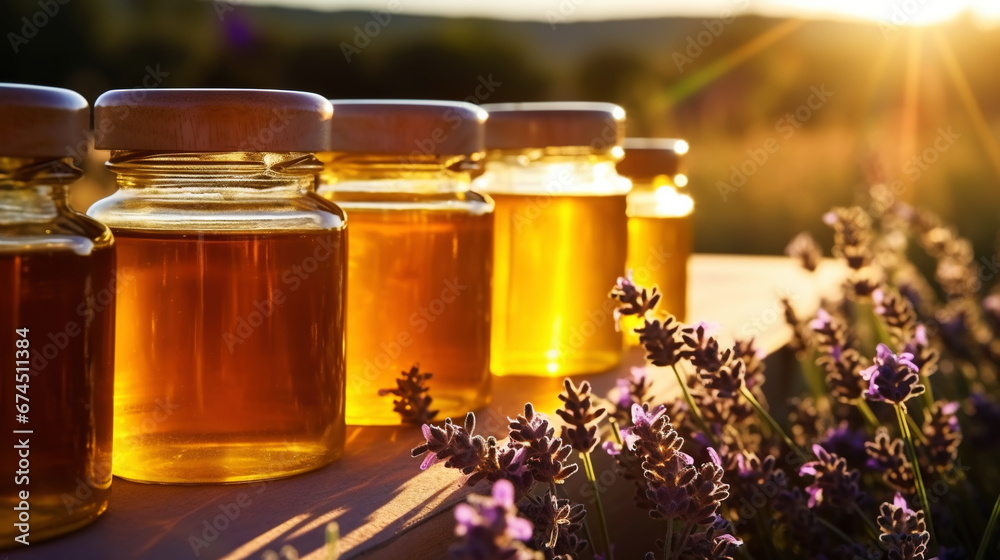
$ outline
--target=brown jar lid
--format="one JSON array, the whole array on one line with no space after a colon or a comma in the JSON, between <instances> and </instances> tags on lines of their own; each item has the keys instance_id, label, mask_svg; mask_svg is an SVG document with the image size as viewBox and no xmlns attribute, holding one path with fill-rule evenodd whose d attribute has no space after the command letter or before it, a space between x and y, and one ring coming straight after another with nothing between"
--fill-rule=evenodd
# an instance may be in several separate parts
<instances>
[{"instance_id":1,"label":"brown jar lid","mask_svg":"<svg viewBox=\"0 0 1000 560\"><path fill-rule=\"evenodd\" d=\"M627 138L624 143L624 158L615 165L619 174L629 178L649 178L661 175L673 176L680 172L682 156L688 151L688 143L680 139L658 138Z\"/></svg>"},{"instance_id":2,"label":"brown jar lid","mask_svg":"<svg viewBox=\"0 0 1000 560\"><path fill-rule=\"evenodd\" d=\"M295 91L235 89L131 89L106 91L95 102L95 145L98 149L151 151L216 152L314 152L323 150L328 140L332 109L329 102L320 95Z\"/></svg>"},{"instance_id":3,"label":"brown jar lid","mask_svg":"<svg viewBox=\"0 0 1000 560\"><path fill-rule=\"evenodd\" d=\"M620 145L624 137L625 111L619 106L608 103L576 102L536 102L530 103L488 104L481 106L490 114L486 126L486 150L510 150L539 149L549 147L588 147L596 153L607 152Z\"/></svg>"},{"instance_id":4,"label":"brown jar lid","mask_svg":"<svg viewBox=\"0 0 1000 560\"><path fill-rule=\"evenodd\" d=\"M412 100L352 100L330 100L333 106L332 131L327 152L413 155L469 155L484 152L484 123L487 113L474 104L460 102Z\"/></svg>"},{"instance_id":5,"label":"brown jar lid","mask_svg":"<svg viewBox=\"0 0 1000 560\"><path fill-rule=\"evenodd\" d=\"M18 84L0 83L0 156L17 157L44 157L63 158L79 152L77 146L86 138L89 131L89 113L87 101L77 93L66 89Z\"/></svg>"}]
</instances>

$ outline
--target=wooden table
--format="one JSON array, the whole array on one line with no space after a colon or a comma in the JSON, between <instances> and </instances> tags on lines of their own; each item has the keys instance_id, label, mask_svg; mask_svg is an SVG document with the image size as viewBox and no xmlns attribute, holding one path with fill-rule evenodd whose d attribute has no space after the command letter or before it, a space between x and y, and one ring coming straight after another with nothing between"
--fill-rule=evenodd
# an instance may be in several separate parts
<instances>
[{"instance_id":1,"label":"wooden table","mask_svg":"<svg viewBox=\"0 0 1000 560\"><path fill-rule=\"evenodd\" d=\"M438 466L422 472L408 451L422 439L415 427L355 427L348 430L347 450L340 462L319 471L279 481L229 486L156 486L115 479L109 511L93 525L54 541L2 552L12 559L29 558L99 560L122 558L257 560L263 551L293 544L305 560L323 560L324 527L333 520L340 524L342 558L411 559L445 557L454 523L450 509L469 491L459 487L458 472ZM738 336L755 335L761 347L770 354L785 345L791 333L784 323L779 297L788 296L803 315L814 311L821 296L835 292L843 273L833 262L824 262L815 276L803 271L790 258L774 257L695 255L690 262L690 320L720 322L724 331ZM496 377L492 406L478 413L478 433L503 434L508 416L515 416L529 399L543 412L551 413L557 406L561 379ZM642 363L642 355L634 350L618 370L590 377L597 393L603 395L630 366ZM629 489L612 481L602 493L608 503L609 516L628 505ZM566 484L571 497L585 479L581 471ZM668 392L670 378L663 378L659 390ZM599 474L609 468L598 461Z\"/></svg>"}]
</instances>

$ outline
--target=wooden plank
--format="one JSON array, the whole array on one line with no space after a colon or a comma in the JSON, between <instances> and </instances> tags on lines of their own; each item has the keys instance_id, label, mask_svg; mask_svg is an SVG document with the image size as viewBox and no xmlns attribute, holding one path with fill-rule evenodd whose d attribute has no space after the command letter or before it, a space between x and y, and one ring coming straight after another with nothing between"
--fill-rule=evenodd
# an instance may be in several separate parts
<instances>
[{"instance_id":1,"label":"wooden plank","mask_svg":"<svg viewBox=\"0 0 1000 560\"><path fill-rule=\"evenodd\" d=\"M341 461L320 471L278 481L230 486L167 486L136 484L116 478L109 510L95 525L54 541L8 551L10 558L66 558L102 560L121 558L242 560L259 558L263 550L293 544L307 560L323 560L324 528L329 521L337 521L341 528L343 557L389 558L441 558L451 539L452 522L450 508L467 493L454 471L438 467L420 472L417 461L409 458L409 449L421 440L414 427L353 427L348 430L347 450ZM768 354L782 347L791 335L784 323L778 297L786 294L803 313L814 311L821 295L834 292L843 274L835 264L826 261L815 275L809 275L788 258L696 255L691 261L690 307L693 319L718 321L727 333L755 336ZM559 404L560 379L497 377L492 405L477 414L480 433L502 434L509 416L517 414L530 399L540 411L551 413ZM627 369L642 362L642 354L633 350L618 370L590 377L598 394L604 394ZM629 488L618 484L613 492L625 496L612 504L611 512L627 507ZM578 492L583 476L573 476L570 493ZM597 468L602 475L611 470L610 464L600 459ZM668 383L658 389L669 392Z\"/></svg>"}]
</instances>

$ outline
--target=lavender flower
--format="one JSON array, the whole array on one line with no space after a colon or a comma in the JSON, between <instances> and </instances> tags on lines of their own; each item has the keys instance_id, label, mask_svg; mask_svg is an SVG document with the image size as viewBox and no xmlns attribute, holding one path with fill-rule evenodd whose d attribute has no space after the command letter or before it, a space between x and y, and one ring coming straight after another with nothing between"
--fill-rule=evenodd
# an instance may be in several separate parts
<instances>
[{"instance_id":1,"label":"lavender flower","mask_svg":"<svg viewBox=\"0 0 1000 560\"><path fill-rule=\"evenodd\" d=\"M808 232L801 232L793 238L791 242L785 247L785 253L791 257L796 258L800 261L802 267L811 272L816 270L823 255L822 251L813 238Z\"/></svg>"},{"instance_id":2,"label":"lavender flower","mask_svg":"<svg viewBox=\"0 0 1000 560\"><path fill-rule=\"evenodd\" d=\"M823 421L814 400L810 397L795 397L789 400L789 421L791 425L792 434L797 445L804 446L809 442L815 440L821 432L823 427Z\"/></svg>"},{"instance_id":3,"label":"lavender flower","mask_svg":"<svg viewBox=\"0 0 1000 560\"><path fill-rule=\"evenodd\" d=\"M699 369L699 376L703 382L706 389L716 392L718 397L724 399L736 399L744 386L746 369L742 360L737 359L720 366L715 371Z\"/></svg>"},{"instance_id":4,"label":"lavender flower","mask_svg":"<svg viewBox=\"0 0 1000 560\"><path fill-rule=\"evenodd\" d=\"M445 460L445 467L457 469L467 476L466 485L473 486L483 480L494 482L500 479L505 479L514 483L519 493L526 493L536 482L526 463L528 449L514 442L509 442L505 445L500 445L494 437L485 438L473 434L475 427L475 416L470 411L463 426L455 425L448 417L443 427L424 424L421 429L426 442L413 448L410 455L417 457L426 454L420 468L425 470L440 460Z\"/></svg>"},{"instance_id":5,"label":"lavender flower","mask_svg":"<svg viewBox=\"0 0 1000 560\"><path fill-rule=\"evenodd\" d=\"M683 521L699 525L709 525L716 519L716 513L722 502L729 497L729 485L723 482L724 471L720 458L714 449L709 448L711 462L703 463L698 470L697 475L688 485L689 500L687 509L680 517Z\"/></svg>"},{"instance_id":6,"label":"lavender flower","mask_svg":"<svg viewBox=\"0 0 1000 560\"><path fill-rule=\"evenodd\" d=\"M921 394L925 391L925 387L919 383L918 368L912 361L913 355L905 352L895 355L885 344L879 344L873 365L861 372L862 378L870 383L866 396L867 400L887 402L898 405L913 397Z\"/></svg>"},{"instance_id":7,"label":"lavender flower","mask_svg":"<svg viewBox=\"0 0 1000 560\"><path fill-rule=\"evenodd\" d=\"M904 352L913 355L912 362L926 378L936 371L939 355L937 351L931 347L928 339L926 327L919 323L914 329L913 335L904 347Z\"/></svg>"},{"instance_id":8,"label":"lavender flower","mask_svg":"<svg viewBox=\"0 0 1000 560\"><path fill-rule=\"evenodd\" d=\"M579 469L575 463L565 464L572 451L571 445L564 445L561 439L554 436L554 429L544 414L536 413L529 402L524 409L524 413L509 423L511 443L522 445L526 450L525 464L535 481L547 484L560 484Z\"/></svg>"},{"instance_id":9,"label":"lavender flower","mask_svg":"<svg viewBox=\"0 0 1000 560\"><path fill-rule=\"evenodd\" d=\"M829 453L818 444L814 444L812 448L817 460L804 464L800 469L800 476L811 475L815 477L814 482L805 489L809 495L809 507L814 508L821 505L828 505L835 509L847 509L857 504L864 498L864 494L860 489L858 485L860 474L857 470L848 469L846 461L835 454Z\"/></svg>"},{"instance_id":10,"label":"lavender flower","mask_svg":"<svg viewBox=\"0 0 1000 560\"><path fill-rule=\"evenodd\" d=\"M679 356L691 362L697 369L709 372L717 371L730 360L732 352L731 348L721 352L718 339L711 335L717 327L713 324L703 322L693 327L687 327L682 330L681 337L686 347Z\"/></svg>"},{"instance_id":11,"label":"lavender flower","mask_svg":"<svg viewBox=\"0 0 1000 560\"><path fill-rule=\"evenodd\" d=\"M644 288L637 287L633 281L632 272L628 271L624 277L619 277L609 296L621 304L613 312L616 328L623 316L633 315L642 317L655 308L660 298L657 288L653 287L649 292Z\"/></svg>"},{"instance_id":12,"label":"lavender flower","mask_svg":"<svg viewBox=\"0 0 1000 560\"><path fill-rule=\"evenodd\" d=\"M523 544L531 539L533 530L531 522L517 516L517 509L514 504L515 498L515 490L512 484L505 480L499 480L493 485L492 497L472 495L468 498L468 502L457 505L455 509L456 526L455 531L456 536L463 537L461 541L450 549L450 557L455 560L535 560L538 556Z\"/></svg>"},{"instance_id":13,"label":"lavender flower","mask_svg":"<svg viewBox=\"0 0 1000 560\"><path fill-rule=\"evenodd\" d=\"M583 453L590 453L597 445L599 441L597 434L597 422L605 415L605 409L593 406L591 396L591 387L588 381L583 381L578 388L568 378L564 380L564 392L558 396L564 402L563 407L555 412L567 423L561 429L561 439L577 451Z\"/></svg>"},{"instance_id":14,"label":"lavender flower","mask_svg":"<svg viewBox=\"0 0 1000 560\"><path fill-rule=\"evenodd\" d=\"M784 317L786 324L792 329L793 335L791 340L787 345L795 354L801 354L809 348L809 338L807 333L797 316L789 298L783 296L780 300L783 307Z\"/></svg>"},{"instance_id":15,"label":"lavender flower","mask_svg":"<svg viewBox=\"0 0 1000 560\"><path fill-rule=\"evenodd\" d=\"M983 298L981 305L986 318L994 332L1000 332L1000 293L993 293Z\"/></svg>"},{"instance_id":16,"label":"lavender flower","mask_svg":"<svg viewBox=\"0 0 1000 560\"><path fill-rule=\"evenodd\" d=\"M777 523L784 531L800 551L799 558L818 558L821 552L828 550L829 545L826 533L823 529L814 510L808 506L808 498L799 487L782 487L773 500L773 506L777 514Z\"/></svg>"},{"instance_id":17,"label":"lavender flower","mask_svg":"<svg viewBox=\"0 0 1000 560\"><path fill-rule=\"evenodd\" d=\"M420 425L432 421L437 415L439 411L430 409L432 401L426 382L432 378L432 373L420 373L418 364L414 364L410 370L401 372L401 376L396 379L397 388L378 389L378 395L385 396L390 394L400 397L393 401L394 409L400 416L403 422Z\"/></svg>"},{"instance_id":18,"label":"lavender flower","mask_svg":"<svg viewBox=\"0 0 1000 560\"><path fill-rule=\"evenodd\" d=\"M631 408L633 404L640 404L647 401L647 396L651 386L650 378L645 367L631 367L630 375L616 380L616 387L609 399L613 406L609 413L621 424L629 424L631 420Z\"/></svg>"},{"instance_id":19,"label":"lavender flower","mask_svg":"<svg viewBox=\"0 0 1000 560\"><path fill-rule=\"evenodd\" d=\"M893 503L883 503L880 507L880 514L877 519L878 526L881 532L879 539L888 549L888 559L893 560L924 560L930 538L924 518L924 512L919 510L915 511L908 508L906 501L898 492L894 498Z\"/></svg>"},{"instance_id":20,"label":"lavender flower","mask_svg":"<svg viewBox=\"0 0 1000 560\"><path fill-rule=\"evenodd\" d=\"M905 442L901 439L892 439L886 427L879 427L876 432L874 441L866 442L865 449L868 455L867 467L882 474L883 480L898 491L910 496L916 491L912 465L907 457L905 450Z\"/></svg>"},{"instance_id":21,"label":"lavender flower","mask_svg":"<svg viewBox=\"0 0 1000 560\"><path fill-rule=\"evenodd\" d=\"M646 319L643 326L634 330L639 334L639 341L647 353L646 359L653 365L663 367L675 365L682 356L683 344L677 339L677 333L680 329L680 325L671 315L662 321L655 319Z\"/></svg>"},{"instance_id":22,"label":"lavender flower","mask_svg":"<svg viewBox=\"0 0 1000 560\"><path fill-rule=\"evenodd\" d=\"M868 214L859 206L847 208L837 207L823 216L823 221L834 229L834 244L833 255L845 259L850 268L856 271L861 269L869 264L872 258L871 246L871 220Z\"/></svg>"},{"instance_id":23,"label":"lavender flower","mask_svg":"<svg viewBox=\"0 0 1000 560\"><path fill-rule=\"evenodd\" d=\"M896 344L901 344L913 338L916 321L916 315L913 308L908 300L895 291L884 288L878 288L872 294L872 298L875 305L874 311L884 322L891 337Z\"/></svg>"},{"instance_id":24,"label":"lavender flower","mask_svg":"<svg viewBox=\"0 0 1000 560\"><path fill-rule=\"evenodd\" d=\"M763 360L766 356L765 352L757 346L754 338L747 339L737 339L734 344L733 349L733 358L741 360L745 367L745 383L748 389L755 391L760 391L765 380L765 368Z\"/></svg>"},{"instance_id":25,"label":"lavender flower","mask_svg":"<svg viewBox=\"0 0 1000 560\"><path fill-rule=\"evenodd\" d=\"M574 559L587 547L587 541L580 537L586 512L582 504L571 505L569 499L559 499L549 491L537 498L529 496L526 503L522 507L522 513L535 524L534 541L538 547L543 549L547 558Z\"/></svg>"},{"instance_id":26,"label":"lavender flower","mask_svg":"<svg viewBox=\"0 0 1000 560\"><path fill-rule=\"evenodd\" d=\"M682 544L682 549L678 558L682 560L732 560L743 542L732 534L733 528L731 524L720 516L716 515L712 523L708 525L704 532L696 532L689 536L686 542Z\"/></svg>"},{"instance_id":27,"label":"lavender flower","mask_svg":"<svg viewBox=\"0 0 1000 560\"><path fill-rule=\"evenodd\" d=\"M816 361L825 370L827 383L833 395L842 402L851 402L861 398L866 384L860 375L863 364L860 354L852 347L845 325L841 319L820 308L816 316L809 324L814 333L822 355Z\"/></svg>"},{"instance_id":28,"label":"lavender flower","mask_svg":"<svg viewBox=\"0 0 1000 560\"><path fill-rule=\"evenodd\" d=\"M928 467L941 471L945 471L951 468L958 456L958 447L962 440L962 432L956 414L959 408L958 402L936 402L932 408L925 410L925 420L921 430L927 439L927 444L922 448L926 451Z\"/></svg>"}]
</instances>

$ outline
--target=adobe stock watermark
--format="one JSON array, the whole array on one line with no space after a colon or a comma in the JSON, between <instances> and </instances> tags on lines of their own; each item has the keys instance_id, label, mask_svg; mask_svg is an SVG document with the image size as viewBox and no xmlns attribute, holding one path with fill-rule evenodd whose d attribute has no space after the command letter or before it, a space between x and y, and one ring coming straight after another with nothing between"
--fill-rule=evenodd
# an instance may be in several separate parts
<instances>
[{"instance_id":1,"label":"adobe stock watermark","mask_svg":"<svg viewBox=\"0 0 1000 560\"><path fill-rule=\"evenodd\" d=\"M949 150L962 136L954 131L949 126L937 128L937 135L931 144L903 164L903 171L910 183L914 183L918 180L938 162L943 154ZM907 184L903 181L895 178L887 183L875 185L870 190L871 200L865 212L874 219L878 219L895 206L900 195L907 190Z\"/></svg>"},{"instance_id":2,"label":"adobe stock watermark","mask_svg":"<svg viewBox=\"0 0 1000 560\"><path fill-rule=\"evenodd\" d=\"M281 287L274 287L266 298L255 301L251 310L244 314L237 316L234 324L221 336L230 354L235 352L237 346L244 343L275 313L279 306L287 302L288 294L296 291L314 274L318 271L324 262L340 251L343 242L339 232L335 236L331 234L317 240L313 252L298 263L284 270L281 275Z\"/></svg>"},{"instance_id":3,"label":"adobe stock watermark","mask_svg":"<svg viewBox=\"0 0 1000 560\"><path fill-rule=\"evenodd\" d=\"M76 485L72 494L66 492L61 496L61 500L68 514L76 509L86 504L93 496L94 490L101 489L107 489L111 483L112 475L112 469L111 456L96 461L93 469L89 472L86 480L80 477L75 478ZM161 424L167 421L180 406L172 402L168 396L163 399L155 399L152 410L144 416L139 425L139 433L143 435L155 432Z\"/></svg>"},{"instance_id":4,"label":"adobe stock watermark","mask_svg":"<svg viewBox=\"0 0 1000 560\"><path fill-rule=\"evenodd\" d=\"M891 5L888 21L879 19L878 27L883 36L883 38L887 40L897 33L901 27L911 22L912 18L920 12L932 0L902 0Z\"/></svg>"},{"instance_id":5,"label":"adobe stock watermark","mask_svg":"<svg viewBox=\"0 0 1000 560\"><path fill-rule=\"evenodd\" d=\"M780 289L775 299L764 309L759 314L743 323L740 329L739 337L743 339L750 339L761 335L777 323L785 323L783 299L794 301L797 294L789 288Z\"/></svg>"},{"instance_id":6,"label":"adobe stock watermark","mask_svg":"<svg viewBox=\"0 0 1000 560\"><path fill-rule=\"evenodd\" d=\"M220 21L224 21L226 15L231 12L235 11L236 6L244 4L244 0L213 0L212 4L217 16Z\"/></svg>"},{"instance_id":7,"label":"adobe stock watermark","mask_svg":"<svg viewBox=\"0 0 1000 560\"><path fill-rule=\"evenodd\" d=\"M750 0L733 0L733 7L723 9L719 16L715 18L702 20L701 24L704 29L696 33L687 36L684 51L676 50L672 53L672 58L679 73L683 73L684 67L692 63L703 54L705 49L711 46L721 35L727 26L733 23L736 19L736 12L746 11L750 4Z\"/></svg>"},{"instance_id":8,"label":"adobe stock watermark","mask_svg":"<svg viewBox=\"0 0 1000 560\"><path fill-rule=\"evenodd\" d=\"M238 492L234 498L217 506L217 514L214 509L212 514L201 522L197 530L189 535L188 542L195 557L200 557L203 551L211 546L220 536L224 532L236 522L245 510L251 507L268 486L266 482L261 482L245 490Z\"/></svg>"},{"instance_id":9,"label":"adobe stock watermark","mask_svg":"<svg viewBox=\"0 0 1000 560\"><path fill-rule=\"evenodd\" d=\"M103 313L114 311L110 307L115 301L117 292L129 284L129 279L121 277L116 270L107 286L88 295L76 308L78 319L68 321L62 329L54 332L47 333L46 338L41 342L42 346L33 353L31 361L31 372L32 376L42 373L69 345L75 338L81 336L89 325Z\"/></svg>"},{"instance_id":10,"label":"adobe stock watermark","mask_svg":"<svg viewBox=\"0 0 1000 560\"><path fill-rule=\"evenodd\" d=\"M247 152L266 152L276 133L281 132L292 120L290 112L287 108L279 107L275 107L271 110L272 116L266 125L262 127L254 134L239 144L236 151Z\"/></svg>"},{"instance_id":11,"label":"adobe stock watermark","mask_svg":"<svg viewBox=\"0 0 1000 560\"><path fill-rule=\"evenodd\" d=\"M553 31L557 29L557 25L570 22L570 18L577 10L580 6L587 2L587 0L559 0L555 9L547 9L545 12L545 17L550 26Z\"/></svg>"},{"instance_id":12,"label":"adobe stock watermark","mask_svg":"<svg viewBox=\"0 0 1000 560\"><path fill-rule=\"evenodd\" d=\"M117 127L118 123L127 119L131 112L131 108L145 100L146 90L158 88L171 73L161 70L160 64L154 66L146 66L146 71L140 82L124 94L127 96L127 103L121 106L113 117L105 116L99 120L95 120L93 130L87 129L82 131L83 140L74 145L65 145L66 157L70 157L78 161L84 159L90 146L101 142L102 138Z\"/></svg>"},{"instance_id":13,"label":"adobe stock watermark","mask_svg":"<svg viewBox=\"0 0 1000 560\"><path fill-rule=\"evenodd\" d=\"M748 158L738 164L731 165L729 181L717 180L716 185L723 201L727 201L730 195L736 192L747 183L748 179L758 172L770 160L772 156L780 151L782 142L791 139L802 126L814 116L834 96L834 92L827 90L825 84L810 87L810 93L805 102L776 121L774 129L781 135L781 140L773 136L766 139L759 147L747 149Z\"/></svg>"},{"instance_id":14,"label":"adobe stock watermark","mask_svg":"<svg viewBox=\"0 0 1000 560\"><path fill-rule=\"evenodd\" d=\"M13 31L8 32L7 38L14 53L18 54L23 46L28 44L30 40L36 37L40 31L50 23L59 13L62 7L68 4L71 0L37 0L38 9L29 16L25 16L20 19L20 33Z\"/></svg>"},{"instance_id":15,"label":"adobe stock watermark","mask_svg":"<svg viewBox=\"0 0 1000 560\"><path fill-rule=\"evenodd\" d=\"M352 42L342 41L339 46L348 65L352 62L352 56L358 55L371 44L372 40L379 36L384 29L391 23L393 15L397 14L403 9L399 0L389 0L384 11L370 11L371 19L362 26L353 26L354 34Z\"/></svg>"},{"instance_id":16,"label":"adobe stock watermark","mask_svg":"<svg viewBox=\"0 0 1000 560\"><path fill-rule=\"evenodd\" d=\"M444 280L440 291L437 295L408 316L408 324L414 330L402 330L394 336L387 337L379 346L380 350L377 354L364 360L360 379L369 385L388 374L396 361L405 349L413 345L416 340L414 332L418 335L425 333L436 320L441 317L450 306L456 302L470 286L463 284L457 278Z\"/></svg>"},{"instance_id":17,"label":"adobe stock watermark","mask_svg":"<svg viewBox=\"0 0 1000 560\"><path fill-rule=\"evenodd\" d=\"M431 131L426 138L417 139L413 142L415 149L410 152L409 156L410 162L418 162L424 157L435 153L437 146L447 141L450 135L463 124L463 118L457 110L449 108L444 112L443 119L447 125L438 127ZM502 82L494 80L492 73L485 76L481 75L477 76L477 84L472 94L461 100L467 103L478 105L489 99L502 84Z\"/></svg>"}]
</instances>

